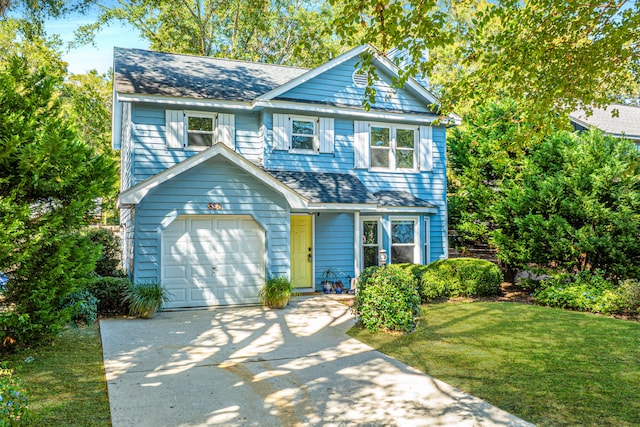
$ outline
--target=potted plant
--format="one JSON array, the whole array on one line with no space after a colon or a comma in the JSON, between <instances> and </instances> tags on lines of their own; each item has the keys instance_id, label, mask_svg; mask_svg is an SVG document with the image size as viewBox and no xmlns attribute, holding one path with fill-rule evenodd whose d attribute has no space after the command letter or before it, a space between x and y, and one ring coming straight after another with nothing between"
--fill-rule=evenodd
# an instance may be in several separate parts
<instances>
[{"instance_id":1,"label":"potted plant","mask_svg":"<svg viewBox=\"0 0 640 427\"><path fill-rule=\"evenodd\" d=\"M332 267L328 267L320 273L321 284L323 288L323 292L326 294L330 293L333 287L333 283L337 281L337 275L335 271L334 271Z\"/></svg>"},{"instance_id":2,"label":"potted plant","mask_svg":"<svg viewBox=\"0 0 640 427\"><path fill-rule=\"evenodd\" d=\"M143 318L153 318L162 304L170 301L169 293L163 285L159 283L141 283L130 286L125 292L124 301L129 304L129 308L131 315Z\"/></svg>"},{"instance_id":3,"label":"potted plant","mask_svg":"<svg viewBox=\"0 0 640 427\"><path fill-rule=\"evenodd\" d=\"M342 294L344 289L344 285L342 281L340 280L339 280L335 282L334 281L333 288L336 294Z\"/></svg>"},{"instance_id":4,"label":"potted plant","mask_svg":"<svg viewBox=\"0 0 640 427\"><path fill-rule=\"evenodd\" d=\"M271 308L283 309L288 303L292 293L292 286L290 281L284 277L269 278L258 294L263 304Z\"/></svg>"}]
</instances>

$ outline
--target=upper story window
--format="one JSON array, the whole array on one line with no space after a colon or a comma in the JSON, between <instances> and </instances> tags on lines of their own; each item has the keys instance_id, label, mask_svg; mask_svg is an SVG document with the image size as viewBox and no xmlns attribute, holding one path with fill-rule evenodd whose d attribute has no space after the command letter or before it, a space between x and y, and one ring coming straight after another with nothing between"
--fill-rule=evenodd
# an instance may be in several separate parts
<instances>
[{"instance_id":1,"label":"upper story window","mask_svg":"<svg viewBox=\"0 0 640 427\"><path fill-rule=\"evenodd\" d=\"M317 119L309 117L300 117L292 116L290 121L291 125L291 151L304 150L316 152L318 151L317 140L318 142L316 127Z\"/></svg>"},{"instance_id":2,"label":"upper story window","mask_svg":"<svg viewBox=\"0 0 640 427\"><path fill-rule=\"evenodd\" d=\"M391 171L406 172L433 171L433 127L423 125L419 126L404 124L398 124L380 123L355 120L354 125L354 168L359 169L370 169L376 171Z\"/></svg>"},{"instance_id":3,"label":"upper story window","mask_svg":"<svg viewBox=\"0 0 640 427\"><path fill-rule=\"evenodd\" d=\"M273 113L272 148L274 150L288 151L292 153L305 154L334 153L334 119L327 117L320 117L302 116L278 113Z\"/></svg>"},{"instance_id":4,"label":"upper story window","mask_svg":"<svg viewBox=\"0 0 640 427\"><path fill-rule=\"evenodd\" d=\"M187 146L212 146L214 141L215 120L215 116L207 114L199 114L189 113L186 115L187 127Z\"/></svg>"},{"instance_id":5,"label":"upper story window","mask_svg":"<svg viewBox=\"0 0 640 427\"><path fill-rule=\"evenodd\" d=\"M413 170L417 169L416 143L418 131L418 128L372 124L369 131L371 167L373 169L404 170Z\"/></svg>"}]
</instances>

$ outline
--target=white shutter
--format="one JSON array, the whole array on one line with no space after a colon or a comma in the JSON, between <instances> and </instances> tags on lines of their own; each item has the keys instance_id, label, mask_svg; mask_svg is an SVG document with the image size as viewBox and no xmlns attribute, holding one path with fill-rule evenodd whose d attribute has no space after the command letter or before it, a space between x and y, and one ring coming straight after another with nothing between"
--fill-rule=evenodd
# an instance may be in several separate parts
<instances>
[{"instance_id":1,"label":"white shutter","mask_svg":"<svg viewBox=\"0 0 640 427\"><path fill-rule=\"evenodd\" d=\"M354 167L357 169L368 169L370 164L369 130L369 123L362 121L354 121Z\"/></svg>"},{"instance_id":2,"label":"white shutter","mask_svg":"<svg viewBox=\"0 0 640 427\"><path fill-rule=\"evenodd\" d=\"M428 126L420 126L419 131L420 140L418 153L419 159L419 164L420 170L427 171L431 171L433 166L433 159L432 147L433 143L432 132L432 127Z\"/></svg>"},{"instance_id":3,"label":"white shutter","mask_svg":"<svg viewBox=\"0 0 640 427\"><path fill-rule=\"evenodd\" d=\"M234 114L225 114L219 113L217 116L216 139L215 143L221 142L228 146L228 147L235 150L235 118Z\"/></svg>"},{"instance_id":4,"label":"white shutter","mask_svg":"<svg viewBox=\"0 0 640 427\"><path fill-rule=\"evenodd\" d=\"M291 132L289 120L289 116L285 114L279 114L273 113L273 150L288 150L290 147L290 132Z\"/></svg>"},{"instance_id":5,"label":"white shutter","mask_svg":"<svg viewBox=\"0 0 640 427\"><path fill-rule=\"evenodd\" d=\"M334 119L330 118L320 117L318 126L319 128L319 151L322 153L334 153Z\"/></svg>"},{"instance_id":6,"label":"white shutter","mask_svg":"<svg viewBox=\"0 0 640 427\"><path fill-rule=\"evenodd\" d=\"M165 123L166 143L169 148L180 148L184 147L185 137L185 125L184 114L182 110L166 110L165 115Z\"/></svg>"}]
</instances>

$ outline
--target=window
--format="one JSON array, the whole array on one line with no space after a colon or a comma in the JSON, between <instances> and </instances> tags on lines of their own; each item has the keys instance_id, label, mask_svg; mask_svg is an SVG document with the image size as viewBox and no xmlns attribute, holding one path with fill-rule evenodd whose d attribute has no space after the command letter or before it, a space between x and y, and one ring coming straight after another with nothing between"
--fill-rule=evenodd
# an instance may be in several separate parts
<instances>
[{"instance_id":1,"label":"window","mask_svg":"<svg viewBox=\"0 0 640 427\"><path fill-rule=\"evenodd\" d=\"M306 117L291 117L291 150L317 151L316 124L317 119Z\"/></svg>"},{"instance_id":2,"label":"window","mask_svg":"<svg viewBox=\"0 0 640 427\"><path fill-rule=\"evenodd\" d=\"M430 263L430 218L425 216L424 221L424 264L426 265Z\"/></svg>"},{"instance_id":3,"label":"window","mask_svg":"<svg viewBox=\"0 0 640 427\"><path fill-rule=\"evenodd\" d=\"M418 236L417 229L417 219L395 219L391 221L391 263L416 263L417 241L416 237Z\"/></svg>"},{"instance_id":4,"label":"window","mask_svg":"<svg viewBox=\"0 0 640 427\"><path fill-rule=\"evenodd\" d=\"M371 168L378 169L401 170L413 170L417 169L416 149L416 143L418 131L417 128L407 127L376 125L371 124L370 132Z\"/></svg>"},{"instance_id":5,"label":"window","mask_svg":"<svg viewBox=\"0 0 640 427\"><path fill-rule=\"evenodd\" d=\"M212 146L214 141L214 134L215 126L214 122L215 116L211 115L200 115L190 114L186 116L187 122L187 145L192 146L199 147Z\"/></svg>"},{"instance_id":6,"label":"window","mask_svg":"<svg viewBox=\"0 0 640 427\"><path fill-rule=\"evenodd\" d=\"M378 255L380 247L380 230L379 221L377 220L363 220L362 225L362 264L363 262L362 268L364 269L370 266L378 265Z\"/></svg>"}]
</instances>

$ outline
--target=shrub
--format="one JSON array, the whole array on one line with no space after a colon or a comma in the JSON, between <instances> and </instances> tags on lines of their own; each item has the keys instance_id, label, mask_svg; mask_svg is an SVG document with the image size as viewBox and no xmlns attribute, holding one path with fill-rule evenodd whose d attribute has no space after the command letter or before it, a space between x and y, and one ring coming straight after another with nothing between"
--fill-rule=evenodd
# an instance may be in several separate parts
<instances>
[{"instance_id":1,"label":"shrub","mask_svg":"<svg viewBox=\"0 0 640 427\"><path fill-rule=\"evenodd\" d=\"M358 287L360 288L366 285L367 282L370 278L377 270L381 268L380 266L369 266L362 271L358 277Z\"/></svg>"},{"instance_id":2,"label":"shrub","mask_svg":"<svg viewBox=\"0 0 640 427\"><path fill-rule=\"evenodd\" d=\"M473 297L499 295L500 291L500 285L503 280L503 276L498 266L488 261L469 258L455 258L446 260L440 260L426 266L422 272L419 290L421 301L426 302L448 297Z\"/></svg>"},{"instance_id":3,"label":"shrub","mask_svg":"<svg viewBox=\"0 0 640 427\"><path fill-rule=\"evenodd\" d=\"M98 301L97 310L98 314L102 316L113 315L123 315L127 314L129 310L129 306L124 299L126 292L132 285L131 281L125 277L97 277L90 281L86 288L92 295L96 297Z\"/></svg>"},{"instance_id":4,"label":"shrub","mask_svg":"<svg viewBox=\"0 0 640 427\"><path fill-rule=\"evenodd\" d=\"M101 247L101 257L96 261L95 273L101 276L120 276L121 274L118 268L119 262L119 252L120 246L119 239L110 230L104 229L97 229L93 228L88 231L88 237L94 244Z\"/></svg>"},{"instance_id":5,"label":"shrub","mask_svg":"<svg viewBox=\"0 0 640 427\"><path fill-rule=\"evenodd\" d=\"M632 314L640 314L640 280L627 280L622 283L618 289L620 306L618 308L618 312Z\"/></svg>"},{"instance_id":6,"label":"shrub","mask_svg":"<svg viewBox=\"0 0 640 427\"><path fill-rule=\"evenodd\" d=\"M86 325L91 326L97 321L97 311L98 299L87 290L82 290L73 293L68 296L63 304L63 308L69 307L71 310L71 315L72 325L86 324Z\"/></svg>"},{"instance_id":7,"label":"shrub","mask_svg":"<svg viewBox=\"0 0 640 427\"><path fill-rule=\"evenodd\" d=\"M0 365L0 427L15 425L25 413L27 409L28 401L26 394L22 388L17 378L13 376L13 371Z\"/></svg>"},{"instance_id":8,"label":"shrub","mask_svg":"<svg viewBox=\"0 0 640 427\"><path fill-rule=\"evenodd\" d=\"M385 268L378 268L368 271L364 281L360 282L359 289L354 302L353 311L359 317L358 322L371 331L385 330L410 332L415 326L416 319L420 314L420 301L416 286L416 280L410 272L398 266L391 265Z\"/></svg>"},{"instance_id":9,"label":"shrub","mask_svg":"<svg viewBox=\"0 0 640 427\"><path fill-rule=\"evenodd\" d=\"M612 282L608 281L597 272L583 271L574 276L569 274L558 274L549 279L542 282L543 288L533 293L537 303L548 306L608 314L615 313L621 311L621 300L619 291Z\"/></svg>"},{"instance_id":10,"label":"shrub","mask_svg":"<svg viewBox=\"0 0 640 427\"><path fill-rule=\"evenodd\" d=\"M124 296L125 302L129 304L129 310L131 315L144 318L151 318L155 316L157 310L165 303L170 301L169 293L163 285L159 283L138 283L128 288Z\"/></svg>"}]
</instances>

